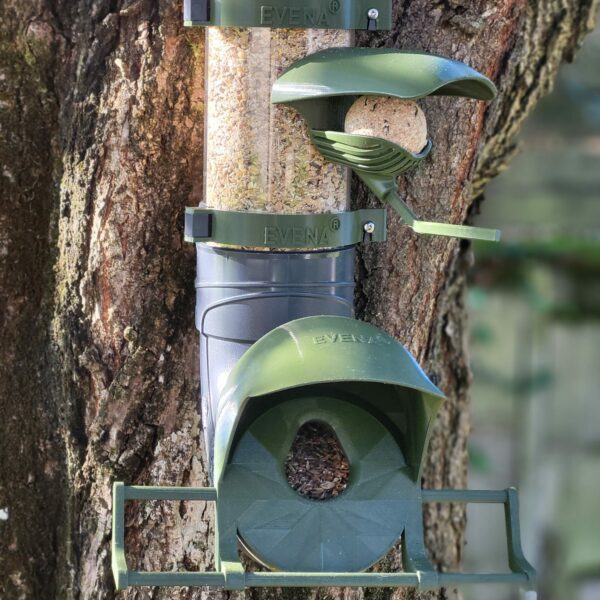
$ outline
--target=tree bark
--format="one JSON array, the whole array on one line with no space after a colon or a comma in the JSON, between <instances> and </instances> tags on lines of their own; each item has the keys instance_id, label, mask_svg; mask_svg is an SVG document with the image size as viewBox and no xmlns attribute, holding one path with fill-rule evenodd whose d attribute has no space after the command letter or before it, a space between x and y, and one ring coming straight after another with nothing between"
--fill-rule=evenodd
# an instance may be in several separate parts
<instances>
[{"instance_id":1,"label":"tree bark","mask_svg":"<svg viewBox=\"0 0 600 600\"><path fill-rule=\"evenodd\" d=\"M137 484L202 485L206 483L197 401L197 338L194 326L194 249L182 242L182 208L200 202L202 169L204 48L202 31L183 30L180 3L167 0L2 0L0 7L0 156L2 160L0 219L0 516L0 598L115 598L110 571L110 485L115 479ZM434 2L396 1L394 32L358 35L358 43L430 51L463 60L495 80L501 93L491 105L458 99L430 99L423 103L436 149L420 171L401 179L401 190L423 217L461 223L476 211L486 182L505 166L515 149L515 133L537 100L550 89L560 62L569 59L592 24L596 0L495 1L491 0ZM465 343L464 275L471 260L468 245L452 240L415 236L392 217L387 244L362 249L357 308L360 316L387 330L409 348L448 397L430 446L424 484L429 487L466 485L469 371ZM211 568L213 527L210 506L151 504L133 505L128 512L130 565L145 569ZM128 590L122 598L344 598L446 598L454 592L372 591L251 591L237 595L180 588L169 590ZM453 505L426 509L427 540L434 563L442 568L457 568L463 550L464 513ZM363 205L372 202L357 186L354 201ZM397 566L397 552L384 561L385 569Z\"/></svg>"}]
</instances>

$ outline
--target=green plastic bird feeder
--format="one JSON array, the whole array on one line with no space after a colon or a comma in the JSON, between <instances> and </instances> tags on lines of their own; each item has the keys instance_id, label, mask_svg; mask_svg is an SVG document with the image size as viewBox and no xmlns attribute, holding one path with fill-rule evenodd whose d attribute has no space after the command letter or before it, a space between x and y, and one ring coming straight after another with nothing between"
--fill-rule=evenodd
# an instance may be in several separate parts
<instances>
[{"instance_id":1,"label":"green plastic bird feeder","mask_svg":"<svg viewBox=\"0 0 600 600\"><path fill-rule=\"evenodd\" d=\"M193 208L186 212L185 237L198 248L196 325L199 329L203 424L209 468L210 488L145 487L114 483L112 565L117 589L133 586L208 586L231 590L255 587L345 586L435 588L474 583L508 583L530 589L535 585L535 573L521 551L517 491L422 490L421 475L431 430L444 398L403 345L373 326L353 319L355 247L360 242L386 240L386 210L377 209L322 215L286 215ZM490 80L462 63L432 55L373 49L335 49L311 55L291 66L274 84L271 102L289 105L301 113L309 125L312 141L326 159L352 168L384 203L391 205L417 233L498 240L497 231L419 221L396 192L395 178L428 157L432 141L417 155L380 138L344 134L344 117L358 95L379 95L410 99L439 94L489 100L496 92ZM127 500L199 501L215 503L214 572L141 572L129 569L126 561L124 513ZM436 571L423 543L423 503L497 503L504 505L510 570L500 573L471 574ZM186 23L230 26L364 27L373 29L391 26L391 2L347 0L261 3L238 0L205 1L185 0ZM336 498L319 502L301 496L287 483L285 463L299 428L314 420L332 427L351 469L346 489ZM402 573L367 572L402 539ZM240 548L269 570L247 573L241 563Z\"/></svg>"}]
</instances>

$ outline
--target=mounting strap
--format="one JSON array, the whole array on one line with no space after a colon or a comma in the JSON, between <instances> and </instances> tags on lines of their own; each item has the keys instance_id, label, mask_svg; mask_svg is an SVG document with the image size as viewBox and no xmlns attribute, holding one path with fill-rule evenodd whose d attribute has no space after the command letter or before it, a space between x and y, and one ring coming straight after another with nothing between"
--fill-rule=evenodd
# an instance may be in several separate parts
<instances>
[{"instance_id":1,"label":"mounting strap","mask_svg":"<svg viewBox=\"0 0 600 600\"><path fill-rule=\"evenodd\" d=\"M388 30L392 28L392 0L231 0L184 0L184 26L254 27L283 28L308 28Z\"/></svg>"},{"instance_id":2,"label":"mounting strap","mask_svg":"<svg viewBox=\"0 0 600 600\"><path fill-rule=\"evenodd\" d=\"M381 242L386 240L386 209L366 209L348 212L317 214L280 214L257 212L225 211L212 209L186 208L185 219L185 240L189 242L211 242L227 246L278 249L325 249L345 247L368 241Z\"/></svg>"}]
</instances>

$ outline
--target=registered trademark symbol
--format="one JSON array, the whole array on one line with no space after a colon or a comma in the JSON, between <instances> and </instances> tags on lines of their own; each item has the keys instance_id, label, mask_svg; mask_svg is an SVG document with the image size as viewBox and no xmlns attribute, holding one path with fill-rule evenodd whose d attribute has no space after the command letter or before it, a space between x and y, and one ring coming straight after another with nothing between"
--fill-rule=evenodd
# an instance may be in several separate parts
<instances>
[{"instance_id":1,"label":"registered trademark symbol","mask_svg":"<svg viewBox=\"0 0 600 600\"><path fill-rule=\"evenodd\" d=\"M341 225L341 223L339 219L337 218L333 218L330 223L330 227L332 231L337 231L340 229Z\"/></svg>"},{"instance_id":2,"label":"registered trademark symbol","mask_svg":"<svg viewBox=\"0 0 600 600\"><path fill-rule=\"evenodd\" d=\"M339 11L341 7L341 0L330 0L329 7L330 12L334 14L338 12L340 12Z\"/></svg>"}]
</instances>

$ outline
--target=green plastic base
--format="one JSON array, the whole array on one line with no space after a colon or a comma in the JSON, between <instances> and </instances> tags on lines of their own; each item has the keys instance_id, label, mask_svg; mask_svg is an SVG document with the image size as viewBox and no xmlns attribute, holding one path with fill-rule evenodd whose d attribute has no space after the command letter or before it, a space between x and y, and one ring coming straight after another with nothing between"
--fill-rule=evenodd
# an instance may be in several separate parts
<instances>
[{"instance_id":1,"label":"green plastic base","mask_svg":"<svg viewBox=\"0 0 600 600\"><path fill-rule=\"evenodd\" d=\"M241 436L236 445L219 486L219 535L222 540L239 538L243 546L256 561L277 572L362 572L377 562L389 552L405 530L413 508L418 505L419 490L413 480L411 471L391 431L360 404L351 402L349 394L323 387L306 396L301 392L277 404L259 416ZM298 430L309 421L327 423L333 430L348 461L351 475L343 493L330 501L315 501L303 497L290 487L285 472L286 459Z\"/></svg>"},{"instance_id":2,"label":"green plastic base","mask_svg":"<svg viewBox=\"0 0 600 600\"><path fill-rule=\"evenodd\" d=\"M512 488L500 491L452 490L422 490L422 502L499 503L505 506L506 527L510 572L473 574L459 573L442 573L435 571L426 556L424 548L419 548L422 541L422 527L420 523L412 525L421 531L420 542L415 546L405 540L403 558L405 573L329 573L245 572L239 562L218 561L218 572L149 572L129 571L125 556L125 536L124 515L125 503L130 500L195 501L217 501L217 490L213 488L178 488L126 486L122 483L115 483L113 489L112 567L117 590L135 586L176 586L211 587L231 590L255 587L307 587L330 586L357 587L412 587L426 589L473 584L509 584L528 589L535 589L535 572L524 556L521 547L517 491ZM215 555L221 559L218 546Z\"/></svg>"}]
</instances>

